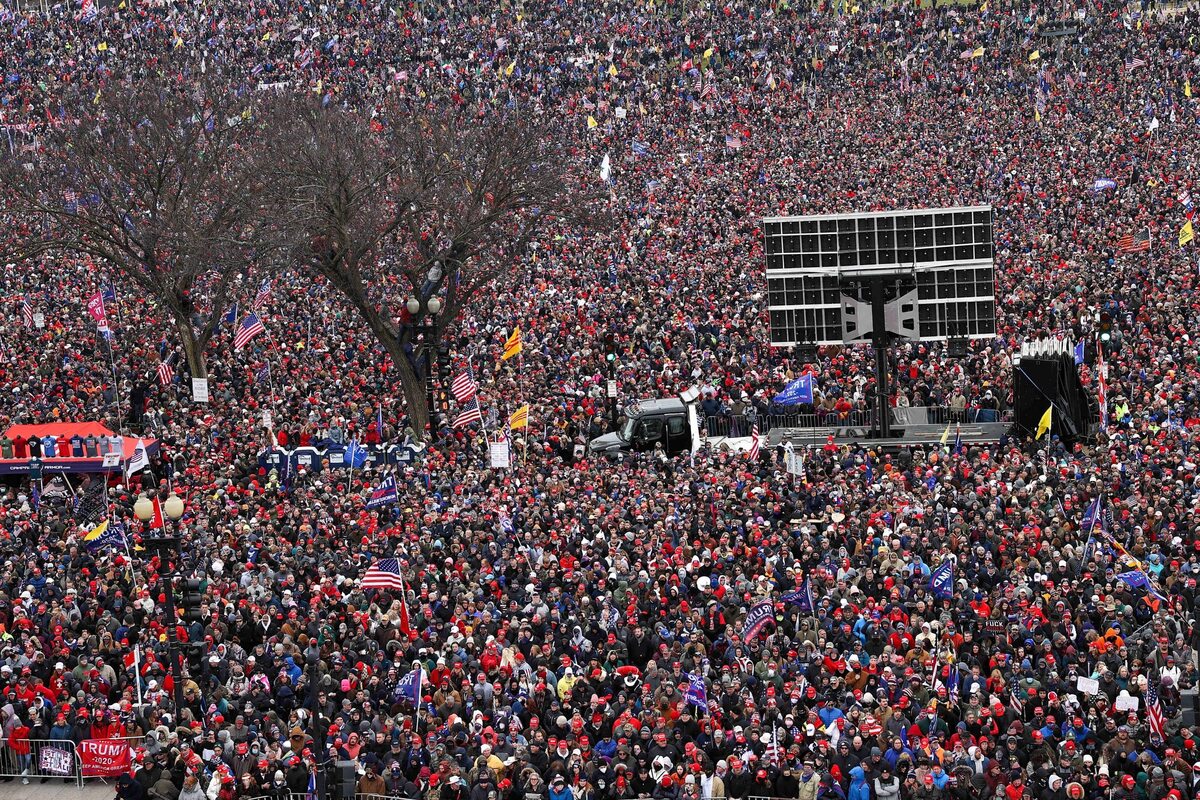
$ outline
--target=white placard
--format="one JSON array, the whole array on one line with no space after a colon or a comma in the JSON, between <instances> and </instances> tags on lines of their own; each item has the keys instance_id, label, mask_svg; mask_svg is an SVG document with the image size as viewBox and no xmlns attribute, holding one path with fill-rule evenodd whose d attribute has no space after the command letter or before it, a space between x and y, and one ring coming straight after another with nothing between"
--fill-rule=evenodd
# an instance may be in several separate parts
<instances>
[{"instance_id":1,"label":"white placard","mask_svg":"<svg viewBox=\"0 0 1200 800\"><path fill-rule=\"evenodd\" d=\"M500 441L491 443L489 450L491 467L497 469L505 469L509 468L511 464L510 445L507 439Z\"/></svg>"},{"instance_id":2,"label":"white placard","mask_svg":"<svg viewBox=\"0 0 1200 800\"><path fill-rule=\"evenodd\" d=\"M1099 690L1099 682L1095 679L1083 676L1077 676L1077 689L1090 696L1098 694Z\"/></svg>"},{"instance_id":3,"label":"white placard","mask_svg":"<svg viewBox=\"0 0 1200 800\"><path fill-rule=\"evenodd\" d=\"M46 326L45 314L42 312L33 312L33 323L36 329L44 329Z\"/></svg>"},{"instance_id":4,"label":"white placard","mask_svg":"<svg viewBox=\"0 0 1200 800\"><path fill-rule=\"evenodd\" d=\"M264 409L262 413L262 424L265 428L270 429L273 425L273 418L271 413L269 409Z\"/></svg>"},{"instance_id":5,"label":"white placard","mask_svg":"<svg viewBox=\"0 0 1200 800\"><path fill-rule=\"evenodd\" d=\"M209 387L207 378L192 378L192 388L193 400L198 403L209 403Z\"/></svg>"},{"instance_id":6,"label":"white placard","mask_svg":"<svg viewBox=\"0 0 1200 800\"><path fill-rule=\"evenodd\" d=\"M1119 711L1137 711L1140 706L1140 698L1135 696L1129 696L1118 696L1115 701L1115 708Z\"/></svg>"},{"instance_id":7,"label":"white placard","mask_svg":"<svg viewBox=\"0 0 1200 800\"><path fill-rule=\"evenodd\" d=\"M607 382L607 397L612 398L617 398L617 381L614 379L609 379Z\"/></svg>"},{"instance_id":8,"label":"white placard","mask_svg":"<svg viewBox=\"0 0 1200 800\"><path fill-rule=\"evenodd\" d=\"M112 453L103 454L102 467L107 468L115 467L119 465L121 458L121 453Z\"/></svg>"}]
</instances>

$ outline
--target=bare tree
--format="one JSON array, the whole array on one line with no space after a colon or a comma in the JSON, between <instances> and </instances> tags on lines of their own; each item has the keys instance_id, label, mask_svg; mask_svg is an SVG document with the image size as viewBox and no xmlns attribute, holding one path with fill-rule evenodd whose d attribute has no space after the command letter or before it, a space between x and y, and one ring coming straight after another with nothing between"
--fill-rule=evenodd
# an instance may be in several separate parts
<instances>
[{"instance_id":1,"label":"bare tree","mask_svg":"<svg viewBox=\"0 0 1200 800\"><path fill-rule=\"evenodd\" d=\"M89 257L107 263L160 305L170 317L183 346L193 377L207 377L204 350L227 308L237 274L262 253L254 239L266 215L258 201L263 195L244 149L254 127L246 102L214 75L189 71L185 64L158 73L91 93L94 87L76 89L65 100L69 120L45 132L41 149L30 157L0 165L0 208L31 219L32 236L17 243L16 259L56 252Z\"/></svg>"},{"instance_id":2,"label":"bare tree","mask_svg":"<svg viewBox=\"0 0 1200 800\"><path fill-rule=\"evenodd\" d=\"M514 276L530 243L551 225L589 221L594 203L583 187L574 187L563 137L552 123L535 124L505 115L483 118L450 111L416 111L391 107L374 119L338 107L323 107L306 99L287 98L271 114L269 143L261 149L269 184L281 194L273 205L283 210L281 229L294 260L326 278L359 314L393 359L414 432L423 435L431 417L419 368L422 356L428 360L470 300L503 276ZM433 299L441 312L425 318L422 332L404 307L413 298L427 311Z\"/></svg>"}]
</instances>

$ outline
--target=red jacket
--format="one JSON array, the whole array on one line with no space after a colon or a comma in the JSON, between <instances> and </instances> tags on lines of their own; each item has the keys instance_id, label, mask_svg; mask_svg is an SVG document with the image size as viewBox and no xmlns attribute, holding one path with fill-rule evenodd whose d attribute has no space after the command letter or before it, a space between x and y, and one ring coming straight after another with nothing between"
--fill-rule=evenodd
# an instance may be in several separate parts
<instances>
[{"instance_id":1,"label":"red jacket","mask_svg":"<svg viewBox=\"0 0 1200 800\"><path fill-rule=\"evenodd\" d=\"M8 747L18 755L29 755L31 751L29 741L30 728L23 724L13 728L7 740Z\"/></svg>"}]
</instances>

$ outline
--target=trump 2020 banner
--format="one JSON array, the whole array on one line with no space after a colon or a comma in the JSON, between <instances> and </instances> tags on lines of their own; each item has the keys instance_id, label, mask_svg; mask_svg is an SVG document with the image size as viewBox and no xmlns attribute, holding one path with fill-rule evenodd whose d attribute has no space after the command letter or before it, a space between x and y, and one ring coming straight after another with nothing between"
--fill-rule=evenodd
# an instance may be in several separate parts
<instances>
[{"instance_id":1,"label":"trump 2020 banner","mask_svg":"<svg viewBox=\"0 0 1200 800\"><path fill-rule=\"evenodd\" d=\"M774 603L770 599L759 602L747 614L743 635L743 640L749 642L758 636L768 623L775 624Z\"/></svg>"},{"instance_id":2,"label":"trump 2020 banner","mask_svg":"<svg viewBox=\"0 0 1200 800\"><path fill-rule=\"evenodd\" d=\"M116 739L90 739L80 742L78 750L80 758L83 777L113 777L129 773L131 765L131 752L127 741Z\"/></svg>"}]
</instances>

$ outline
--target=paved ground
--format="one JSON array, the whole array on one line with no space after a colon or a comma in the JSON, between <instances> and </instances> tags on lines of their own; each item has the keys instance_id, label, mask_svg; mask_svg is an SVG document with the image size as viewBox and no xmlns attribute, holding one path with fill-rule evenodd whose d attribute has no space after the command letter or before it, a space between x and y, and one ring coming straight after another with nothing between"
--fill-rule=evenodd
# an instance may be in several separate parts
<instances>
[{"instance_id":1,"label":"paved ground","mask_svg":"<svg viewBox=\"0 0 1200 800\"><path fill-rule=\"evenodd\" d=\"M106 785L96 780L90 780L81 788L71 785L67 785L58 780L53 780L42 785L37 778L31 779L30 785L23 785L19 778L7 783L0 782L0 797L4 800L111 800L114 796L114 784Z\"/></svg>"}]
</instances>

